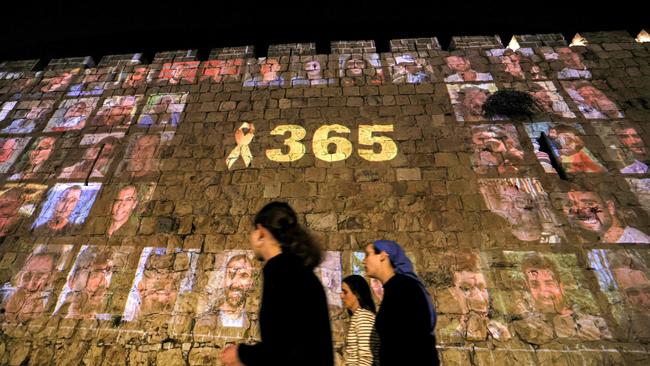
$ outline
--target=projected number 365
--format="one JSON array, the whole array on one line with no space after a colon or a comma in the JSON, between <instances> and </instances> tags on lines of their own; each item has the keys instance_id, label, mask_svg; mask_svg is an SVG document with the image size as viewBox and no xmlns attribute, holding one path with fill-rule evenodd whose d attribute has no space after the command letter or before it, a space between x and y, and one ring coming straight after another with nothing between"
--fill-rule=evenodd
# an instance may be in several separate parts
<instances>
[{"instance_id":1,"label":"projected number 365","mask_svg":"<svg viewBox=\"0 0 650 366\"><path fill-rule=\"evenodd\" d=\"M329 162L341 161L351 157L353 150L352 142L340 134L350 134L351 130L348 127L338 124L320 126L314 133L311 146L315 157L321 160ZM393 125L358 125L358 145L357 152L361 158L373 162L389 161L396 157L398 151L397 144L390 138L381 134L393 131ZM274 136L284 136L283 147L266 149L266 157L271 161L284 163L299 160L306 154L307 146L303 141L308 133L304 127L297 125L279 125L269 133ZM241 157L245 165L249 166L252 156L248 146L254 138L255 129L252 123L243 123L235 134L237 145L231 152L226 161L229 169Z\"/></svg>"}]
</instances>

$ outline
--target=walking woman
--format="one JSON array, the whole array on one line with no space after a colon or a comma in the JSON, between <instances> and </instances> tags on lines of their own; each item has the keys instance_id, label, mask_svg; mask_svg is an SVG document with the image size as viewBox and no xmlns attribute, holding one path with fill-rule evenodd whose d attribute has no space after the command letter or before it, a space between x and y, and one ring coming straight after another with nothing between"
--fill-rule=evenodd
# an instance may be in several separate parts
<instances>
[{"instance_id":1,"label":"walking woman","mask_svg":"<svg viewBox=\"0 0 650 366\"><path fill-rule=\"evenodd\" d=\"M346 339L346 344L344 350L344 366L369 366L378 365L378 355L379 341L374 328L375 318L375 305L367 282L362 276L356 275L351 275L343 278L341 298L344 305L351 317Z\"/></svg>"},{"instance_id":2,"label":"walking woman","mask_svg":"<svg viewBox=\"0 0 650 366\"><path fill-rule=\"evenodd\" d=\"M250 243L257 258L265 263L263 271L264 282L259 317L261 342L251 345L240 344L226 347L222 354L222 362L227 366L246 366L269 365L296 366L300 365L333 366L333 347L326 295L321 283L313 272L314 268L319 265L322 259L322 251L308 233L299 225L296 214L287 203L273 202L266 205L254 218L254 228L250 235Z\"/></svg>"},{"instance_id":3,"label":"walking woman","mask_svg":"<svg viewBox=\"0 0 650 366\"><path fill-rule=\"evenodd\" d=\"M412 264L398 243L386 240L378 240L366 247L365 267L368 275L382 281L384 289L384 297L376 317L375 325L380 341L379 360L381 366L395 366L410 365L425 366L438 365L439 361L435 346L435 333L436 315L429 295L424 285L414 272Z\"/></svg>"}]
</instances>

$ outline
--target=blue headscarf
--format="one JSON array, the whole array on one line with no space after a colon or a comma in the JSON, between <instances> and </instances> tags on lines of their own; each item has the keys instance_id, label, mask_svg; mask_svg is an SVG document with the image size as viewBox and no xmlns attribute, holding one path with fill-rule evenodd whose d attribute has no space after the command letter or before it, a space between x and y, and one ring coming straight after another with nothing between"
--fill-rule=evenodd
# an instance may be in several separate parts
<instances>
[{"instance_id":1,"label":"blue headscarf","mask_svg":"<svg viewBox=\"0 0 650 366\"><path fill-rule=\"evenodd\" d=\"M409 277L416 280L424 294L428 304L431 321L431 331L434 331L436 323L436 313L430 296L423 282L414 272L412 263L406 255L402 247L396 242L388 240L377 240L372 244L378 249L387 253L396 273Z\"/></svg>"}]
</instances>

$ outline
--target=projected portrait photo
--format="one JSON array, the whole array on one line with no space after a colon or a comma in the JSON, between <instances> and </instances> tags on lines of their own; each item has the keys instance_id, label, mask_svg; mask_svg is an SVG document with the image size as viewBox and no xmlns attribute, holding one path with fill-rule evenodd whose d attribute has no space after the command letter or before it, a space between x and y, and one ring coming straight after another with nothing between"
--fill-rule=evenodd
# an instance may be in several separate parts
<instances>
[{"instance_id":1,"label":"projected portrait photo","mask_svg":"<svg viewBox=\"0 0 650 366\"><path fill-rule=\"evenodd\" d=\"M80 143L80 149L77 155L82 154L81 156L76 156L72 153L65 157L68 162L77 161L69 165L64 167L61 171L58 178L63 179L105 178L119 146L120 141L124 136L124 132L118 132L114 133L90 134L84 135Z\"/></svg>"},{"instance_id":2,"label":"projected portrait photo","mask_svg":"<svg viewBox=\"0 0 650 366\"><path fill-rule=\"evenodd\" d=\"M282 86L285 80L281 73L282 67L278 58L267 58L263 57L258 59L252 63L248 62L248 70L244 78L243 86L246 87L269 86Z\"/></svg>"},{"instance_id":3,"label":"projected portrait photo","mask_svg":"<svg viewBox=\"0 0 650 366\"><path fill-rule=\"evenodd\" d=\"M492 253L489 259L490 263L498 263L498 267L491 265L495 277L500 279L495 285L493 300L494 315L503 314L514 320L510 328L522 340L532 344L544 344L559 339L571 339L589 341L611 339L611 334L605 321L582 273L575 254L565 254L505 251L501 253Z\"/></svg>"},{"instance_id":4,"label":"projected portrait photo","mask_svg":"<svg viewBox=\"0 0 650 366\"><path fill-rule=\"evenodd\" d=\"M587 81L577 81L571 82L563 80L562 85L566 91L577 105L581 113L588 119L617 119L625 117L616 104L603 92Z\"/></svg>"},{"instance_id":5,"label":"projected portrait photo","mask_svg":"<svg viewBox=\"0 0 650 366\"><path fill-rule=\"evenodd\" d=\"M524 160L524 151L519 141L517 130L513 124L503 124L499 125L482 125L472 126L470 131L473 150L472 161L473 170L479 174L487 174L491 168L495 168L499 174L514 174L525 171Z\"/></svg>"},{"instance_id":6,"label":"projected portrait photo","mask_svg":"<svg viewBox=\"0 0 650 366\"><path fill-rule=\"evenodd\" d=\"M15 164L12 170L14 172L9 178L10 181L37 179L44 180L54 172L54 161L58 160L54 155L57 138L52 136L43 136L35 139L28 150L22 155L20 160Z\"/></svg>"},{"instance_id":7,"label":"projected portrait photo","mask_svg":"<svg viewBox=\"0 0 650 366\"><path fill-rule=\"evenodd\" d=\"M438 315L437 338L446 342L456 342L464 340L477 341L486 341L488 337L500 341L506 341L513 338L503 317L495 318L490 296L488 289L492 290L493 285L488 285L488 276L489 270L481 261L480 254L476 251L463 250L456 253L449 252L441 253L426 253L427 257L434 263L438 263L427 276L433 279L433 285L437 302L436 309Z\"/></svg>"},{"instance_id":8,"label":"projected portrait photo","mask_svg":"<svg viewBox=\"0 0 650 366\"><path fill-rule=\"evenodd\" d=\"M554 50L549 47L543 47L541 50L546 60L551 62L556 61L562 66L553 69L560 69L557 73L557 79L590 79L592 76L590 72L584 64L581 55L575 52L570 47L559 47Z\"/></svg>"},{"instance_id":9,"label":"projected portrait photo","mask_svg":"<svg viewBox=\"0 0 650 366\"><path fill-rule=\"evenodd\" d=\"M648 153L648 149L639 132L640 128L636 125L628 121L602 122L598 121L592 123L597 135L600 137L607 149L610 159L616 162L619 168L620 173L625 174L644 174L648 172L648 165L650 162L650 156Z\"/></svg>"},{"instance_id":10,"label":"projected portrait photo","mask_svg":"<svg viewBox=\"0 0 650 366\"><path fill-rule=\"evenodd\" d=\"M79 130L85 127L86 121L94 109L98 102L99 98L82 98L78 99L70 99L64 100L60 103L58 108L48 122L43 132L60 132L74 130Z\"/></svg>"},{"instance_id":11,"label":"projected portrait photo","mask_svg":"<svg viewBox=\"0 0 650 366\"><path fill-rule=\"evenodd\" d=\"M646 212L650 217L650 178L625 178L632 192L636 197L639 204Z\"/></svg>"},{"instance_id":12,"label":"projected portrait photo","mask_svg":"<svg viewBox=\"0 0 650 366\"><path fill-rule=\"evenodd\" d=\"M491 83L487 84L446 84L457 121L475 122L489 119L484 115L483 106L489 96L498 90L495 84ZM500 119L493 116L492 120Z\"/></svg>"},{"instance_id":13,"label":"projected portrait photo","mask_svg":"<svg viewBox=\"0 0 650 366\"><path fill-rule=\"evenodd\" d=\"M425 58L420 58L410 54L401 54L387 59L387 62L393 83L398 84L402 84L406 83L413 84L432 82L434 73L432 67Z\"/></svg>"},{"instance_id":14,"label":"projected portrait photo","mask_svg":"<svg viewBox=\"0 0 650 366\"><path fill-rule=\"evenodd\" d=\"M582 242L623 243L650 243L650 236L638 229L628 224L626 219L613 198L606 194L574 188L568 192L555 194L556 206L560 206L570 224L580 231Z\"/></svg>"},{"instance_id":15,"label":"projected portrait photo","mask_svg":"<svg viewBox=\"0 0 650 366\"><path fill-rule=\"evenodd\" d=\"M526 79L533 80L547 79L546 75L542 72L540 67L536 63L538 58L535 54L532 48L520 48L515 51L508 48L503 49L493 49L486 51L486 54L490 59L492 63L500 64L502 70L516 79L522 80Z\"/></svg>"},{"instance_id":16,"label":"projected portrait photo","mask_svg":"<svg viewBox=\"0 0 650 366\"><path fill-rule=\"evenodd\" d=\"M26 220L32 216L42 197L47 187L46 185L34 184L6 184L0 187L0 238L12 234L22 221Z\"/></svg>"},{"instance_id":17,"label":"projected portrait photo","mask_svg":"<svg viewBox=\"0 0 650 366\"><path fill-rule=\"evenodd\" d=\"M375 53L364 53L363 55L359 54L340 54L338 63L339 69L339 76L341 80L341 85L345 87L353 86L372 85L381 85L384 81L384 73L379 54Z\"/></svg>"},{"instance_id":18,"label":"projected portrait photo","mask_svg":"<svg viewBox=\"0 0 650 366\"><path fill-rule=\"evenodd\" d=\"M8 95L12 99L21 97L23 92L30 92L38 82L41 72L25 74L25 73L20 72L18 73L6 73L0 80L0 95Z\"/></svg>"},{"instance_id":19,"label":"projected portrait photo","mask_svg":"<svg viewBox=\"0 0 650 366\"><path fill-rule=\"evenodd\" d=\"M198 259L198 252L191 250L186 252L179 249L168 250L165 248L145 247L142 251L125 307L122 320L127 322L138 321L144 322L153 321L161 317L166 318L173 316L182 297L191 291L194 284L194 276Z\"/></svg>"},{"instance_id":20,"label":"projected portrait photo","mask_svg":"<svg viewBox=\"0 0 650 366\"><path fill-rule=\"evenodd\" d=\"M157 81L159 85L167 85L190 84L195 82L200 62L198 61L189 61L185 62L176 62L163 64L162 69L159 74Z\"/></svg>"},{"instance_id":21,"label":"projected portrait photo","mask_svg":"<svg viewBox=\"0 0 650 366\"><path fill-rule=\"evenodd\" d=\"M124 79L122 86L124 88L138 88L145 87L154 80L154 75L157 71L145 66L137 66L128 69L126 76L120 77Z\"/></svg>"},{"instance_id":22,"label":"projected portrait photo","mask_svg":"<svg viewBox=\"0 0 650 366\"><path fill-rule=\"evenodd\" d=\"M157 183L148 183L146 184L124 184L113 186L109 189L104 190L102 202L111 201L108 206L109 212L101 212L101 216L109 216L108 227L106 233L109 237L116 236L131 236L136 235L139 224L140 218L143 214L147 213L150 209L148 205L153 196L153 194Z\"/></svg>"},{"instance_id":23,"label":"projected portrait photo","mask_svg":"<svg viewBox=\"0 0 650 366\"><path fill-rule=\"evenodd\" d=\"M335 79L332 77L331 72L323 70L327 64L327 58L324 57L312 56L311 59L306 60L301 57L300 62L295 62L290 65L290 71L292 72L291 85L294 86L331 85L335 83Z\"/></svg>"},{"instance_id":24,"label":"projected portrait photo","mask_svg":"<svg viewBox=\"0 0 650 366\"><path fill-rule=\"evenodd\" d=\"M53 186L49 191L45 202L42 207L39 215L32 226L35 236L48 236L64 234L71 234L78 231L85 221L96 198L97 194L101 187L101 183L89 183L86 185L83 182L79 183L59 183Z\"/></svg>"},{"instance_id":25,"label":"projected portrait photo","mask_svg":"<svg viewBox=\"0 0 650 366\"><path fill-rule=\"evenodd\" d=\"M103 94L106 76L102 72L106 72L106 69L101 69L92 68L84 70L84 75L80 82L71 85L66 95L70 97L76 97L99 96Z\"/></svg>"},{"instance_id":26,"label":"projected portrait photo","mask_svg":"<svg viewBox=\"0 0 650 366\"><path fill-rule=\"evenodd\" d=\"M160 167L161 159L164 155L165 151L174 135L173 131L149 134L137 133L131 135L131 140L126 150L124 157L121 161L117 169L117 175L126 179L155 180L160 173Z\"/></svg>"},{"instance_id":27,"label":"projected portrait photo","mask_svg":"<svg viewBox=\"0 0 650 366\"><path fill-rule=\"evenodd\" d=\"M449 56L445 59L448 72L444 80L447 83L457 83L483 81L490 81L494 79L491 74L486 72L478 72L472 68L471 62L468 58L460 56Z\"/></svg>"},{"instance_id":28,"label":"projected portrait photo","mask_svg":"<svg viewBox=\"0 0 650 366\"><path fill-rule=\"evenodd\" d=\"M166 93L162 94L155 94L149 96L140 116L137 123L138 127L177 127L180 122L187 100L188 93Z\"/></svg>"},{"instance_id":29,"label":"projected portrait photo","mask_svg":"<svg viewBox=\"0 0 650 366\"><path fill-rule=\"evenodd\" d=\"M342 308L342 301L340 297L342 282L342 272L341 253L334 251L326 251L322 262L314 271L317 277L321 280L327 296L328 305L332 307Z\"/></svg>"},{"instance_id":30,"label":"projected portrait photo","mask_svg":"<svg viewBox=\"0 0 650 366\"><path fill-rule=\"evenodd\" d=\"M114 272L124 271L128 263L128 258L131 248L105 247L82 245L60 293L52 315L60 314L67 318L80 319L87 319L110 320L112 315L109 308L112 294L109 290Z\"/></svg>"},{"instance_id":31,"label":"projected portrait photo","mask_svg":"<svg viewBox=\"0 0 650 366\"><path fill-rule=\"evenodd\" d=\"M551 243L560 243L564 235L560 227L560 223L554 215L549 199L540 182L533 178L497 178L495 179L479 179L478 184L486 205L489 210L505 220L509 225L510 232L519 240L528 242ZM494 227L500 227L497 223Z\"/></svg>"},{"instance_id":32,"label":"projected portrait photo","mask_svg":"<svg viewBox=\"0 0 650 366\"><path fill-rule=\"evenodd\" d=\"M122 88L124 83L132 73L133 68L139 64L139 60L136 60L132 63L127 61L125 62L119 62L115 65L109 66L99 69L98 73L101 74L101 79L105 81L104 84L104 90L114 90Z\"/></svg>"},{"instance_id":33,"label":"projected portrait photo","mask_svg":"<svg viewBox=\"0 0 650 366\"><path fill-rule=\"evenodd\" d=\"M62 92L66 90L71 83L80 76L81 69L76 68L69 70L56 70L46 71L43 77L37 86L38 91L47 94L58 92Z\"/></svg>"},{"instance_id":34,"label":"projected portrait photo","mask_svg":"<svg viewBox=\"0 0 650 366\"><path fill-rule=\"evenodd\" d=\"M626 339L638 341L646 341L650 339L650 259L646 251L636 250L613 250L593 249L588 254L590 267L594 269L602 292L606 297L610 305L613 317L620 327L626 330Z\"/></svg>"},{"instance_id":35,"label":"projected portrait photo","mask_svg":"<svg viewBox=\"0 0 650 366\"><path fill-rule=\"evenodd\" d=\"M7 134L27 134L35 132L36 128L44 122L47 116L53 110L54 100L43 100L41 101L23 101L18 104L12 114L7 118L6 123L0 124L0 126L3 126L0 133Z\"/></svg>"},{"instance_id":36,"label":"projected portrait photo","mask_svg":"<svg viewBox=\"0 0 650 366\"><path fill-rule=\"evenodd\" d=\"M251 313L258 311L258 301L251 301L254 293L259 297L259 293L261 284L259 279L260 273L259 263L254 257L253 251L241 250L230 250L216 254L208 254L202 261L201 270L197 275L197 282L198 300L196 308L197 318L194 329L195 334L241 338L251 330Z\"/></svg>"},{"instance_id":37,"label":"projected portrait photo","mask_svg":"<svg viewBox=\"0 0 650 366\"><path fill-rule=\"evenodd\" d=\"M539 107L541 107L544 112L548 114L553 114L565 118L576 118L576 114L572 112L562 96L558 91L552 81L540 81L538 82L533 82L527 90L521 90L524 91L528 91L532 96Z\"/></svg>"},{"instance_id":38,"label":"projected portrait photo","mask_svg":"<svg viewBox=\"0 0 650 366\"><path fill-rule=\"evenodd\" d=\"M27 137L22 138L14 137L0 137L0 173L5 173L9 170L23 150L24 150L31 138Z\"/></svg>"},{"instance_id":39,"label":"projected portrait photo","mask_svg":"<svg viewBox=\"0 0 650 366\"><path fill-rule=\"evenodd\" d=\"M9 114L16 105L19 102L15 101L7 101L9 102L4 102L0 107L0 122L2 122Z\"/></svg>"},{"instance_id":40,"label":"projected portrait photo","mask_svg":"<svg viewBox=\"0 0 650 366\"><path fill-rule=\"evenodd\" d=\"M40 316L49 316L54 300L55 283L64 278L63 270L72 249L73 245L37 245L27 258L19 271L12 277L11 282L5 283L0 289L0 297L2 297L2 308L5 322L24 322Z\"/></svg>"},{"instance_id":41,"label":"projected portrait photo","mask_svg":"<svg viewBox=\"0 0 650 366\"><path fill-rule=\"evenodd\" d=\"M90 121L90 126L103 127L109 127L119 129L126 129L133 121L138 105L142 99L141 95L135 96L116 96L105 98L102 105L98 110L94 117Z\"/></svg>"},{"instance_id":42,"label":"projected portrait photo","mask_svg":"<svg viewBox=\"0 0 650 366\"><path fill-rule=\"evenodd\" d=\"M538 122L536 123L526 123L525 127L529 136L531 141L536 140L539 146L546 146L550 153L544 151L536 151L539 160L542 165L549 165L548 159L554 159L566 173L605 173L607 170L597 157L587 147L584 138L585 133L583 128L578 124L564 124L545 122ZM539 154L543 152L547 155Z\"/></svg>"},{"instance_id":43,"label":"projected portrait photo","mask_svg":"<svg viewBox=\"0 0 650 366\"><path fill-rule=\"evenodd\" d=\"M244 65L244 60L240 58L235 59L219 60L209 60L204 62L202 66L202 73L199 81L210 80L215 83L224 82L239 81L241 77L242 66Z\"/></svg>"}]
</instances>

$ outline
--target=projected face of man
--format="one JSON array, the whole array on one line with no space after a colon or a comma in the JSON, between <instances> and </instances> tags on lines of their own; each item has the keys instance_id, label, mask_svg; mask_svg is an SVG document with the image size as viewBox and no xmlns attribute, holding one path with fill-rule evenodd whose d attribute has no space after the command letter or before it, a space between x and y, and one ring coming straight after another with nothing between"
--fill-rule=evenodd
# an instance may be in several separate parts
<instances>
[{"instance_id":1,"label":"projected face of man","mask_svg":"<svg viewBox=\"0 0 650 366\"><path fill-rule=\"evenodd\" d=\"M574 191L569 191L567 195L568 202L565 203L563 210L568 219L579 227L585 230L601 234L606 232L612 224L612 214L603 201L596 193L592 192Z\"/></svg>"},{"instance_id":2,"label":"projected face of man","mask_svg":"<svg viewBox=\"0 0 650 366\"><path fill-rule=\"evenodd\" d=\"M277 72L280 71L281 67L278 60L274 59L267 59L266 62L261 65L261 72L263 79L263 81L268 82L278 79Z\"/></svg>"},{"instance_id":3,"label":"projected face of man","mask_svg":"<svg viewBox=\"0 0 650 366\"><path fill-rule=\"evenodd\" d=\"M627 303L638 311L650 315L650 280L646 274L640 270L627 267L620 267L612 270L613 274L621 292L623 292L627 300Z\"/></svg>"},{"instance_id":4,"label":"projected face of man","mask_svg":"<svg viewBox=\"0 0 650 366\"><path fill-rule=\"evenodd\" d=\"M17 276L18 280L16 286L18 288L30 292L36 292L45 291L49 285L54 267L54 259L51 255L43 254L39 254L31 257L21 270Z\"/></svg>"},{"instance_id":5,"label":"projected face of man","mask_svg":"<svg viewBox=\"0 0 650 366\"><path fill-rule=\"evenodd\" d=\"M489 305L489 299L485 277L482 273L473 271L467 271L463 270L454 272L454 286L457 298L460 302L463 313L470 311L487 314Z\"/></svg>"},{"instance_id":6,"label":"projected face of man","mask_svg":"<svg viewBox=\"0 0 650 366\"><path fill-rule=\"evenodd\" d=\"M87 115L87 111L88 107L86 103L84 102L78 102L74 104L66 111L64 117L66 119Z\"/></svg>"},{"instance_id":7,"label":"projected face of man","mask_svg":"<svg viewBox=\"0 0 650 366\"><path fill-rule=\"evenodd\" d=\"M113 153L116 148L112 139L106 139L101 141L85 151L90 159L97 158L94 169L96 171L100 171L107 168L113 156Z\"/></svg>"},{"instance_id":8,"label":"projected face of man","mask_svg":"<svg viewBox=\"0 0 650 366\"><path fill-rule=\"evenodd\" d=\"M345 67L347 71L348 69L351 76L357 77L363 75L363 71L366 67L366 62L362 59L354 58L351 58L345 62Z\"/></svg>"},{"instance_id":9,"label":"projected face of man","mask_svg":"<svg viewBox=\"0 0 650 366\"><path fill-rule=\"evenodd\" d=\"M135 143L131 154L131 158L129 161L129 171L135 176L143 176L151 172L155 169L154 165L155 161L155 156L157 148L160 142L160 135L143 135L138 138Z\"/></svg>"},{"instance_id":10,"label":"projected face of man","mask_svg":"<svg viewBox=\"0 0 650 366\"><path fill-rule=\"evenodd\" d=\"M584 103L596 109L602 113L612 118L617 118L619 113L618 107L601 91L591 85L585 85L578 88L577 91L580 96L582 96Z\"/></svg>"},{"instance_id":11,"label":"projected face of man","mask_svg":"<svg viewBox=\"0 0 650 366\"><path fill-rule=\"evenodd\" d=\"M109 237L115 231L119 229L129 218L133 211L139 203L135 186L131 185L123 188L119 191L113 203L111 211L111 224L108 231Z\"/></svg>"},{"instance_id":12,"label":"projected face of man","mask_svg":"<svg viewBox=\"0 0 650 366\"><path fill-rule=\"evenodd\" d=\"M139 316L164 312L170 312L174 307L176 300L180 283L181 272L171 272L167 270L158 270L153 268L144 270L141 281L137 285L141 301L139 311Z\"/></svg>"},{"instance_id":13,"label":"projected face of man","mask_svg":"<svg viewBox=\"0 0 650 366\"><path fill-rule=\"evenodd\" d=\"M446 58L446 60L447 64L450 69L456 72L461 73L466 72L471 70L471 65L470 61L463 57L459 56L450 56Z\"/></svg>"},{"instance_id":14,"label":"projected face of man","mask_svg":"<svg viewBox=\"0 0 650 366\"><path fill-rule=\"evenodd\" d=\"M0 163L3 163L9 160L9 159L13 154L17 144L17 139L13 138L9 138L2 142L2 147L0 150Z\"/></svg>"},{"instance_id":15,"label":"projected face of man","mask_svg":"<svg viewBox=\"0 0 650 366\"><path fill-rule=\"evenodd\" d=\"M52 217L48 223L48 226L55 230L61 230L69 221L72 213L80 200L82 191L80 187L75 186L66 189L61 195L55 205Z\"/></svg>"},{"instance_id":16,"label":"projected face of man","mask_svg":"<svg viewBox=\"0 0 650 366\"><path fill-rule=\"evenodd\" d=\"M511 163L523 162L524 152L518 146L517 142L507 134L506 130L496 127L488 129L484 128L477 128L473 129L472 138L475 148L481 150L481 159L482 163L490 165L498 165L504 163L506 159Z\"/></svg>"},{"instance_id":17,"label":"projected face of man","mask_svg":"<svg viewBox=\"0 0 650 366\"><path fill-rule=\"evenodd\" d=\"M27 114L26 114L25 118L29 120L34 120L40 118L49 110L50 106L45 105L41 105L36 107L31 108Z\"/></svg>"},{"instance_id":18,"label":"projected face of man","mask_svg":"<svg viewBox=\"0 0 650 366\"><path fill-rule=\"evenodd\" d=\"M321 79L321 66L319 61L313 60L314 61L309 61L305 63L304 68L307 73L308 79L311 80L316 80Z\"/></svg>"},{"instance_id":19,"label":"projected face of man","mask_svg":"<svg viewBox=\"0 0 650 366\"><path fill-rule=\"evenodd\" d=\"M523 71L520 64L521 57L522 56L514 52L509 54L505 54L500 58L501 62L505 65L505 71L516 77L523 78L524 76Z\"/></svg>"},{"instance_id":20,"label":"projected face of man","mask_svg":"<svg viewBox=\"0 0 650 366\"><path fill-rule=\"evenodd\" d=\"M112 266L105 253L101 253L102 258L97 258L91 262L84 265L79 266L70 280L69 285L72 292L72 298L68 312L70 316L74 316L91 315L102 310L102 304L109 286L108 274Z\"/></svg>"},{"instance_id":21,"label":"projected face of man","mask_svg":"<svg viewBox=\"0 0 650 366\"><path fill-rule=\"evenodd\" d=\"M53 151L56 138L52 137L45 137L40 139L37 145L30 151L29 156L29 162L32 167L35 167L40 165L49 159Z\"/></svg>"},{"instance_id":22,"label":"projected face of man","mask_svg":"<svg viewBox=\"0 0 650 366\"><path fill-rule=\"evenodd\" d=\"M554 98L551 92L545 89L539 89L531 93L534 99L541 105L545 112L550 113L554 113L553 106L554 102Z\"/></svg>"},{"instance_id":23,"label":"projected face of man","mask_svg":"<svg viewBox=\"0 0 650 366\"><path fill-rule=\"evenodd\" d=\"M574 131L564 130L557 133L551 133L552 136L554 136L559 145L560 154L563 156L569 156L573 155L577 153L584 147L584 143L581 137L577 135Z\"/></svg>"},{"instance_id":24,"label":"projected face of man","mask_svg":"<svg viewBox=\"0 0 650 366\"><path fill-rule=\"evenodd\" d=\"M574 52L568 47L563 47L556 50L560 60L563 61L568 68L580 70L585 69L585 67L581 59L580 55Z\"/></svg>"},{"instance_id":25,"label":"projected face of man","mask_svg":"<svg viewBox=\"0 0 650 366\"><path fill-rule=\"evenodd\" d=\"M10 189L0 195L0 236L4 236L19 219L18 210L22 203L22 196L20 190L16 189Z\"/></svg>"},{"instance_id":26,"label":"projected face of man","mask_svg":"<svg viewBox=\"0 0 650 366\"><path fill-rule=\"evenodd\" d=\"M7 301L5 305L5 309L7 314L26 315L33 313L40 313L44 311L45 304L44 300L48 297L45 292L49 290L55 266L55 258L50 254L37 254L30 257L18 274L16 276L16 290Z\"/></svg>"},{"instance_id":27,"label":"projected face of man","mask_svg":"<svg viewBox=\"0 0 650 366\"><path fill-rule=\"evenodd\" d=\"M562 313L565 309L563 290L563 285L556 279L556 275L548 268L540 269L532 267L525 270L526 281L537 310L543 313Z\"/></svg>"},{"instance_id":28,"label":"projected face of man","mask_svg":"<svg viewBox=\"0 0 650 366\"><path fill-rule=\"evenodd\" d=\"M529 193L519 189L515 186L510 184L506 184L500 188L499 194L489 193L486 199L490 201L490 205L493 211L508 220L511 225L511 232L519 239L523 241L535 241L541 239L541 226L538 214L538 205Z\"/></svg>"},{"instance_id":29,"label":"projected face of man","mask_svg":"<svg viewBox=\"0 0 650 366\"><path fill-rule=\"evenodd\" d=\"M225 301L221 308L222 310L231 311L240 311L244 305L248 294L253 284L253 268L248 258L243 255L241 256L235 256L230 259L226 267L226 271L224 279Z\"/></svg>"},{"instance_id":30,"label":"projected face of man","mask_svg":"<svg viewBox=\"0 0 650 366\"><path fill-rule=\"evenodd\" d=\"M488 97L487 92L479 88L474 87L470 87L463 90L461 103L464 111L464 116L465 120L470 121L480 120L483 119L483 106L486 101Z\"/></svg>"},{"instance_id":31,"label":"projected face of man","mask_svg":"<svg viewBox=\"0 0 650 366\"><path fill-rule=\"evenodd\" d=\"M615 129L615 132L618 138L622 145L628 149L633 153L637 155L644 156L646 155L646 150L645 145L643 141L638 133L635 128L631 127L626 127L619 129Z\"/></svg>"}]
</instances>

